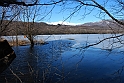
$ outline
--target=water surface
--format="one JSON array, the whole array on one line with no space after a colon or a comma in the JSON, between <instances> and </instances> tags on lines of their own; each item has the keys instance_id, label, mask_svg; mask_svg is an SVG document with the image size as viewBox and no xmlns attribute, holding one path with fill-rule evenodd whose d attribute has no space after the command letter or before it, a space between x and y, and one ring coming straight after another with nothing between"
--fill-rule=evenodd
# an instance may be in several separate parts
<instances>
[{"instance_id":1,"label":"water surface","mask_svg":"<svg viewBox=\"0 0 124 83\"><path fill-rule=\"evenodd\" d=\"M115 43L116 39L107 40L102 43L98 45L93 46L86 49L83 49L86 45L93 44L98 42L104 38L109 37L114 35L106 34L107 35L90 34L80 35L82 34L77 34L75 35L41 35L34 37L38 40L43 39L41 40L45 40L48 44L44 45L36 45L32 48L29 47L31 46L23 46L13 47L14 50L17 56L17 57L13 62L9 68L0 75L0 83L7 83L5 82L12 83L21 83L19 82L26 83L124 83L124 70L123 72L124 64L124 56L123 45L118 42ZM120 40L123 40L123 37L121 37Z\"/></svg>"}]
</instances>

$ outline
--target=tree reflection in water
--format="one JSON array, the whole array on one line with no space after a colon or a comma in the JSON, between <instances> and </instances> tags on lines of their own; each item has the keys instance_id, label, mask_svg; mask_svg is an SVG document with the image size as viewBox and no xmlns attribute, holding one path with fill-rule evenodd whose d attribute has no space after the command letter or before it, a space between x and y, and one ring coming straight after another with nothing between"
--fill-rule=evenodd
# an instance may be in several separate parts
<instances>
[{"instance_id":1,"label":"tree reflection in water","mask_svg":"<svg viewBox=\"0 0 124 83\"><path fill-rule=\"evenodd\" d=\"M109 51L93 47L83 50L78 48L78 49L74 47L75 43L76 43L75 40L56 40L54 41L49 41L48 44L44 45L37 45L32 48L29 47L31 46L23 46L13 47L17 55L17 57L10 67L0 75L0 83L2 82L6 83L7 82L12 83L10 82L25 83L76 83L74 82L81 83L122 83L124 82L123 78L124 74L123 69L124 63L123 59L124 57L124 53L116 49L111 51L112 52ZM13 70L13 74L12 72Z\"/></svg>"}]
</instances>

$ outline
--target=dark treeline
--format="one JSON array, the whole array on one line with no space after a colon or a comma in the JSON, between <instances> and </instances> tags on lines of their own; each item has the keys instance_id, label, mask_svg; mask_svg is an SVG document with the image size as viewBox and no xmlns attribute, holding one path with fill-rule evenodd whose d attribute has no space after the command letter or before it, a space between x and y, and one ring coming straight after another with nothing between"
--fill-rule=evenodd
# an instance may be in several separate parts
<instances>
[{"instance_id":1,"label":"dark treeline","mask_svg":"<svg viewBox=\"0 0 124 83\"><path fill-rule=\"evenodd\" d=\"M43 22L38 22L40 23L36 22L35 23L31 22L26 22L16 21L10 22L8 26L5 25L10 21L5 20L7 21L3 21L1 24L1 28L5 30L1 32L2 34L0 35L7 35L5 36L14 35L25 35L29 33L29 32L34 35L41 35L46 34L44 35L53 34L102 34L117 33L122 33L124 32L123 28L120 27L120 28L116 26L117 27L111 26L113 27L108 26L92 25L88 26L90 25L78 25L74 26L68 25L60 25L62 24L54 25L50 25Z\"/></svg>"}]
</instances>

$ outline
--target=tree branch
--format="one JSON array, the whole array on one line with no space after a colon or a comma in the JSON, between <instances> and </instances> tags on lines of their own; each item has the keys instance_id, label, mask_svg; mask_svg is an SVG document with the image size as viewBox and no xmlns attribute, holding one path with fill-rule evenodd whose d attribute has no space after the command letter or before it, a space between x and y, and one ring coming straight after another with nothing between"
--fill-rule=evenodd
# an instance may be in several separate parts
<instances>
[{"instance_id":1,"label":"tree branch","mask_svg":"<svg viewBox=\"0 0 124 83\"><path fill-rule=\"evenodd\" d=\"M80 0L75 0L81 3L81 4L86 6L90 6L99 7L97 5L85 3Z\"/></svg>"},{"instance_id":2,"label":"tree branch","mask_svg":"<svg viewBox=\"0 0 124 83\"><path fill-rule=\"evenodd\" d=\"M57 4L63 2L63 0L60 0L60 1L49 3L35 4L36 5L52 5ZM29 5L30 7L30 4L27 4L27 7Z\"/></svg>"},{"instance_id":3,"label":"tree branch","mask_svg":"<svg viewBox=\"0 0 124 83\"><path fill-rule=\"evenodd\" d=\"M86 48L100 44L101 42L105 41L105 40L112 39L112 38L118 38L118 37L124 36L124 34L121 34L122 35L114 36L114 37L108 37L108 38L105 38L99 41L99 42L93 44L87 45L87 46L83 47L83 49L89 48ZM82 48L82 47L81 48Z\"/></svg>"},{"instance_id":4,"label":"tree branch","mask_svg":"<svg viewBox=\"0 0 124 83\"><path fill-rule=\"evenodd\" d=\"M106 7L104 7L99 4L94 0L91 1L94 2L97 6L99 8L105 12L108 16L118 23L122 25L124 25L124 22L122 22L117 19L109 13L107 9L104 8Z\"/></svg>"},{"instance_id":5,"label":"tree branch","mask_svg":"<svg viewBox=\"0 0 124 83\"><path fill-rule=\"evenodd\" d=\"M122 25L124 25L124 22L120 21L117 19L112 15L110 13L107 9L104 8L106 7L104 7L98 3L94 0L90 0L95 4L91 4L85 3L80 0L76 0L76 1L81 3L82 5L89 6L97 7L98 8L105 12L108 16L118 23ZM123 4L122 2L121 4Z\"/></svg>"},{"instance_id":6,"label":"tree branch","mask_svg":"<svg viewBox=\"0 0 124 83\"><path fill-rule=\"evenodd\" d=\"M9 7L10 4L22 5L23 6L28 6L41 5L52 5L57 4L63 1L64 0L56 1L58 2L45 3L41 4L43 3L39 4L37 2L39 1L37 0L32 4L27 4L24 2L11 1L9 1L9 0L5 2L4 0L1 2L0 1L0 6L7 7Z\"/></svg>"}]
</instances>

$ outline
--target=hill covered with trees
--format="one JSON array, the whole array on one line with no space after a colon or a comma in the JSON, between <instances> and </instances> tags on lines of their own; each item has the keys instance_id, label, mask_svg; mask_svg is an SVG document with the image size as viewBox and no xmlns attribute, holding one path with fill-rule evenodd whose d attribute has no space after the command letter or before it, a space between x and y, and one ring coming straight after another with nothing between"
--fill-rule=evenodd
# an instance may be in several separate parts
<instances>
[{"instance_id":1,"label":"hill covered with trees","mask_svg":"<svg viewBox=\"0 0 124 83\"><path fill-rule=\"evenodd\" d=\"M31 33L29 34L38 35L46 34L44 35L53 34L102 34L117 33L123 33L124 31L122 26L111 20L104 20L99 22L95 22L85 23L81 25L64 25L60 24L56 25L52 25L42 22L30 22L14 21L10 22L9 20L4 20L3 22L2 20L1 29L1 35L25 35Z\"/></svg>"}]
</instances>

